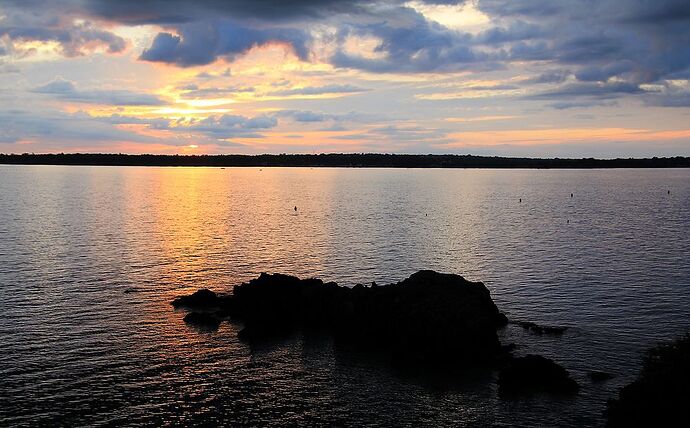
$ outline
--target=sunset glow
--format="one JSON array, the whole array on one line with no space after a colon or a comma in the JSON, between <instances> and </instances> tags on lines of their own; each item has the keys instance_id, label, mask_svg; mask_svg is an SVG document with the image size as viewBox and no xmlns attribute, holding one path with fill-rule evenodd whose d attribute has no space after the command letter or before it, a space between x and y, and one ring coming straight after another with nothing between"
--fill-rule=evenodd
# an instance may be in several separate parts
<instances>
[{"instance_id":1,"label":"sunset glow","mask_svg":"<svg viewBox=\"0 0 690 428\"><path fill-rule=\"evenodd\" d=\"M26 152L129 151L136 153L236 153L345 151L596 157L689 155L690 43L684 19L664 19L665 14L636 2L602 2L589 10L568 1L512 7L489 0L450 2L413 1L343 2L338 5L297 3L273 14L260 7L231 2L223 6L203 1L193 5L176 0L165 10L154 2L124 2L118 7L102 0L73 0L36 6L33 2L0 2L0 153Z\"/></svg>"}]
</instances>

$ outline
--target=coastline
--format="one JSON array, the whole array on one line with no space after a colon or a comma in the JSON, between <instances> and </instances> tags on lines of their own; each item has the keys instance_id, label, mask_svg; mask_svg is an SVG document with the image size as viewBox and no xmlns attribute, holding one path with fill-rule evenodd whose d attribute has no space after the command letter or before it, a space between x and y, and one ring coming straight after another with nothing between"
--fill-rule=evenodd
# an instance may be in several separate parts
<instances>
[{"instance_id":1,"label":"coastline","mask_svg":"<svg viewBox=\"0 0 690 428\"><path fill-rule=\"evenodd\" d=\"M690 168L690 157L638 158L618 159L572 158L518 158L463 155L379 154L372 153L352 154L291 154L231 155L175 155L83 153L65 154L25 154L0 154L0 164L34 165L117 166L203 167L287 167L394 168L428 168L473 169L477 168L500 169L605 169L628 168Z\"/></svg>"}]
</instances>

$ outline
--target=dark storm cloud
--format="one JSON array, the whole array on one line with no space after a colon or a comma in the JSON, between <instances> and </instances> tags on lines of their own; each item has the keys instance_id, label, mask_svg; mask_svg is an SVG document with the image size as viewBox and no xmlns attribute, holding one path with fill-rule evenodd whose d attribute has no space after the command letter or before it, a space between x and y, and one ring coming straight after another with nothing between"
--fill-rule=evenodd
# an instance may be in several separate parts
<instances>
[{"instance_id":1,"label":"dark storm cloud","mask_svg":"<svg viewBox=\"0 0 690 428\"><path fill-rule=\"evenodd\" d=\"M687 69L690 65L690 33L687 29L690 24L690 3L685 0L629 0L625 1L611 0L541 0L505 2L494 0L480 0L479 9L494 17L506 20L524 21L540 27L529 40L533 46L541 40L540 49L530 49L525 46L508 46L511 60L548 60L571 66L577 78L586 81L605 81L613 77L631 82L642 83L653 82Z\"/></svg>"},{"instance_id":2,"label":"dark storm cloud","mask_svg":"<svg viewBox=\"0 0 690 428\"><path fill-rule=\"evenodd\" d=\"M136 24L152 23L159 24L178 24L204 19L221 17L279 22L298 20L314 20L328 18L338 14L347 14L351 15L366 14L373 4L403 5L407 0L289 0L177 0L82 0L77 2L91 14L125 23ZM465 0L422 0L426 4L460 4Z\"/></svg>"},{"instance_id":3,"label":"dark storm cloud","mask_svg":"<svg viewBox=\"0 0 690 428\"><path fill-rule=\"evenodd\" d=\"M84 2L87 10L96 15L126 23L136 24L149 23L165 24L190 22L200 19L222 16L242 19L247 18L263 20L282 21L298 18L319 18L335 13L354 13L369 2L362 0L299 0L295 1L273 0L198 0L194 1L184 0L121 0L115 1L97 0Z\"/></svg>"},{"instance_id":4,"label":"dark storm cloud","mask_svg":"<svg viewBox=\"0 0 690 428\"><path fill-rule=\"evenodd\" d=\"M300 59L306 60L308 56L307 42L308 36L302 30L287 28L255 29L240 25L230 21L216 21L209 23L192 23L180 25L176 29L179 35L164 32L157 35L151 46L142 53L141 60L171 63L184 67L209 64L221 57L225 57L230 60L236 55L240 54L254 47L273 42L289 44Z\"/></svg>"},{"instance_id":5,"label":"dark storm cloud","mask_svg":"<svg viewBox=\"0 0 690 428\"><path fill-rule=\"evenodd\" d=\"M134 92L123 90L79 90L76 86L74 82L60 78L58 78L46 84L33 89L33 92L43 94L50 95L62 100L81 103L98 104L105 104L118 106L137 105L155 106L164 104L164 101L155 96L147 94L141 94Z\"/></svg>"}]
</instances>

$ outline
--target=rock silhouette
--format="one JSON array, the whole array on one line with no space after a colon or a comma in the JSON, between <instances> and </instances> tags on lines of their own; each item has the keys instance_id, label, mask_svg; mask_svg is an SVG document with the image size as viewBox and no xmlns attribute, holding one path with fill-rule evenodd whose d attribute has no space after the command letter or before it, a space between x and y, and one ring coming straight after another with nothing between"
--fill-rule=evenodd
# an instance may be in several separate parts
<instances>
[{"instance_id":1,"label":"rock silhouette","mask_svg":"<svg viewBox=\"0 0 690 428\"><path fill-rule=\"evenodd\" d=\"M569 327L559 326L545 326L539 325L533 322L525 321L512 321L511 319L510 323L519 325L524 329L529 331L538 335L544 335L542 334L561 336Z\"/></svg>"},{"instance_id":2,"label":"rock silhouette","mask_svg":"<svg viewBox=\"0 0 690 428\"><path fill-rule=\"evenodd\" d=\"M609 401L607 411L608 420L607 427L675 427L688 426L690 403L690 333L685 336L671 343L655 347L648 351L639 377L633 382L621 389L618 399Z\"/></svg>"},{"instance_id":3,"label":"rock silhouette","mask_svg":"<svg viewBox=\"0 0 690 428\"><path fill-rule=\"evenodd\" d=\"M600 371L591 371L587 374L592 382L604 382L604 381L612 379L614 376L611 374L606 372Z\"/></svg>"},{"instance_id":4,"label":"rock silhouette","mask_svg":"<svg viewBox=\"0 0 690 428\"><path fill-rule=\"evenodd\" d=\"M173 300L172 305L177 308L184 308L198 310L210 311L220 309L227 301L227 297L221 297L212 291L207 289L201 289L188 296L182 296Z\"/></svg>"},{"instance_id":5,"label":"rock silhouette","mask_svg":"<svg viewBox=\"0 0 690 428\"><path fill-rule=\"evenodd\" d=\"M543 392L561 394L576 394L579 388L578 384L573 380L565 369L552 360L538 355L525 355L527 356L512 359L507 367L500 371L498 381L499 393L503 395L513 395L536 392Z\"/></svg>"},{"instance_id":6,"label":"rock silhouette","mask_svg":"<svg viewBox=\"0 0 690 428\"><path fill-rule=\"evenodd\" d=\"M214 330L218 328L222 320L212 314L204 312L190 312L183 319L186 323L191 324L204 329Z\"/></svg>"},{"instance_id":7,"label":"rock silhouette","mask_svg":"<svg viewBox=\"0 0 690 428\"><path fill-rule=\"evenodd\" d=\"M207 311L217 309L217 314L244 322L244 329L239 333L242 339L251 340L303 330L329 330L338 340L385 350L400 358L438 362L472 361L486 361L504 354L495 329L506 324L507 320L494 303L487 288L480 282L471 282L458 275L439 273L425 269L398 283L382 286L375 285L369 286L358 285L352 288L342 287L333 282L325 283L318 279L305 279L279 274L262 274L257 278L236 287L231 296L221 297L208 290L200 290L192 295L176 299L172 305Z\"/></svg>"}]
</instances>

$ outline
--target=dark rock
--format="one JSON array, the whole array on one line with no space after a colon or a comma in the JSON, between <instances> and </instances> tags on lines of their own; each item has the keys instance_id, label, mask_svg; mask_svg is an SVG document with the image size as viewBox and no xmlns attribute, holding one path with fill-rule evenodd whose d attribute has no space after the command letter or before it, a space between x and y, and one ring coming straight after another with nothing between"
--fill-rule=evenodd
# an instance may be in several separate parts
<instances>
[{"instance_id":1,"label":"dark rock","mask_svg":"<svg viewBox=\"0 0 690 428\"><path fill-rule=\"evenodd\" d=\"M543 392L563 394L576 394L579 388L578 384L572 379L567 371L561 366L549 359L538 355L526 355L528 356L513 359L509 365L500 372L498 381L499 391L502 395L509 395L533 392Z\"/></svg>"},{"instance_id":2,"label":"dark rock","mask_svg":"<svg viewBox=\"0 0 690 428\"><path fill-rule=\"evenodd\" d=\"M192 309L214 309L219 307L221 303L218 296L214 292L207 289L201 289L188 296L182 296L173 300L172 305L177 308L180 307L184 307Z\"/></svg>"},{"instance_id":3,"label":"dark rock","mask_svg":"<svg viewBox=\"0 0 690 428\"><path fill-rule=\"evenodd\" d=\"M637 379L620 390L618 399L609 401L607 411L607 427L687 427L690 420L689 410L690 406L690 333L673 342L650 349L646 354L642 370Z\"/></svg>"},{"instance_id":4,"label":"dark rock","mask_svg":"<svg viewBox=\"0 0 690 428\"><path fill-rule=\"evenodd\" d=\"M183 318L184 322L200 327L214 330L218 328L221 322L221 320L214 315L209 313L203 312L190 312Z\"/></svg>"},{"instance_id":5,"label":"dark rock","mask_svg":"<svg viewBox=\"0 0 690 428\"><path fill-rule=\"evenodd\" d=\"M341 287L334 283L325 283L317 279L305 279L279 274L262 274L257 278L236 287L232 296L221 302L206 292L198 298L189 295L195 305L199 299L206 305L218 303L222 312L244 323L245 327L241 336L248 341L277 334L287 334L299 330L328 330L342 342L373 347L392 353L397 357L436 362L453 362L459 360L485 361L504 354L496 333L496 328L508 322L491 299L488 289L481 282L470 282L460 276L421 270L400 283L383 286L379 285L370 287L359 285L352 288ZM176 300L178 306L189 306L190 302L181 298Z\"/></svg>"},{"instance_id":6,"label":"dark rock","mask_svg":"<svg viewBox=\"0 0 690 428\"><path fill-rule=\"evenodd\" d=\"M529 331L538 335L542 335L544 334L560 336L568 329L568 327L558 326L542 326L537 324L533 322L525 321L510 321L511 323L519 325L524 329Z\"/></svg>"},{"instance_id":7,"label":"dark rock","mask_svg":"<svg viewBox=\"0 0 690 428\"><path fill-rule=\"evenodd\" d=\"M592 371L588 373L588 375L592 382L601 382L612 379L614 376L611 374L606 372L600 371Z\"/></svg>"}]
</instances>

